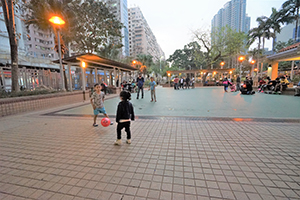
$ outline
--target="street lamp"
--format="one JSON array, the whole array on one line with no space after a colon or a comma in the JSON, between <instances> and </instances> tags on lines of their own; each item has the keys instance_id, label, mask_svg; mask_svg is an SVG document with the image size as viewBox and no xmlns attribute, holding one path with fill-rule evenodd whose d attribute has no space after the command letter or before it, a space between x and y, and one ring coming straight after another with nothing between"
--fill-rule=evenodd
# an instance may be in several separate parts
<instances>
[{"instance_id":1,"label":"street lamp","mask_svg":"<svg viewBox=\"0 0 300 200\"><path fill-rule=\"evenodd\" d=\"M86 83L85 79L86 77L85 72L86 64L83 60L81 63L82 71L82 83L83 97L84 102L85 100L85 95Z\"/></svg>"},{"instance_id":2,"label":"street lamp","mask_svg":"<svg viewBox=\"0 0 300 200\"><path fill-rule=\"evenodd\" d=\"M252 70L251 68L252 74L251 72L252 76L251 74L252 78L254 75L254 64L257 62L255 60L251 60L250 63L252 66Z\"/></svg>"},{"instance_id":3,"label":"street lamp","mask_svg":"<svg viewBox=\"0 0 300 200\"><path fill-rule=\"evenodd\" d=\"M241 76L242 63L245 59L245 57L244 56L240 56L238 59L238 60L240 63L240 78Z\"/></svg>"},{"instance_id":4,"label":"street lamp","mask_svg":"<svg viewBox=\"0 0 300 200\"><path fill-rule=\"evenodd\" d=\"M225 62L223 61L219 64L221 65L221 69L223 69L223 67L225 64Z\"/></svg>"},{"instance_id":5,"label":"street lamp","mask_svg":"<svg viewBox=\"0 0 300 200\"><path fill-rule=\"evenodd\" d=\"M60 37L60 31L59 31L60 26L65 24L65 21L59 17L58 16L54 16L50 18L49 21L55 25L57 25L59 28L57 29L58 39L58 50L60 66L60 74L62 83L60 84L62 84L62 88L63 90L65 89L65 85L63 73L62 60L61 52Z\"/></svg>"}]
</instances>

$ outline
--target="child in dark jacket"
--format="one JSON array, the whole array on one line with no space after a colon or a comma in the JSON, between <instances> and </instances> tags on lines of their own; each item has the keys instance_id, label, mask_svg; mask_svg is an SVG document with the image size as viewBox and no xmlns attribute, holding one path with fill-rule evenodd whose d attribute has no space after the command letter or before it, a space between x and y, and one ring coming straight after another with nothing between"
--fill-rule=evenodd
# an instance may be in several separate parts
<instances>
[{"instance_id":1,"label":"child in dark jacket","mask_svg":"<svg viewBox=\"0 0 300 200\"><path fill-rule=\"evenodd\" d=\"M123 91L120 93L120 97L121 101L118 105L116 117L116 122L118 123L117 128L117 139L114 144L117 145L121 145L121 131L124 127L125 129L126 134L127 132L127 139L126 143L129 144L131 144L131 139L130 122L130 118L133 122L135 118L134 111L132 104L128 101L131 100L131 94L127 91Z\"/></svg>"}]
</instances>

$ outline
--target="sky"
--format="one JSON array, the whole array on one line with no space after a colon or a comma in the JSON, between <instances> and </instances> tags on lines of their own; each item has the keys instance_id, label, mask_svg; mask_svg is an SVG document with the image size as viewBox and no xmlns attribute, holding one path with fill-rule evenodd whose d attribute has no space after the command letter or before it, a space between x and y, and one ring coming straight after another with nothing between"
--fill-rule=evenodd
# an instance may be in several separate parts
<instances>
[{"instance_id":1,"label":"sky","mask_svg":"<svg viewBox=\"0 0 300 200\"><path fill-rule=\"evenodd\" d=\"M163 51L164 51L166 59L173 54L176 49L181 49L192 40L192 31L198 29L210 31L212 17L230 0L155 0L128 0L128 8L135 7L140 7L143 14ZM279 9L286 0L247 0L246 12L251 18L251 23L250 28L257 27L256 18L262 16L270 16L272 7ZM266 42L266 47L271 48L271 41Z\"/></svg>"}]
</instances>

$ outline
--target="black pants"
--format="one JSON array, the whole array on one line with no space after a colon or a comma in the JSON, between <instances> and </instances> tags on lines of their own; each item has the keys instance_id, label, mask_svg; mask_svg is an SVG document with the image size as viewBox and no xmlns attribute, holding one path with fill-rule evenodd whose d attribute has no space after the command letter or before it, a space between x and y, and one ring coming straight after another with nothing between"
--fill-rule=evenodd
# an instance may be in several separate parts
<instances>
[{"instance_id":1,"label":"black pants","mask_svg":"<svg viewBox=\"0 0 300 200\"><path fill-rule=\"evenodd\" d=\"M121 131L124 127L125 129L126 134L127 132L127 139L131 139L130 124L130 122L126 122L122 123L118 123L117 128L117 139L121 139Z\"/></svg>"},{"instance_id":2,"label":"black pants","mask_svg":"<svg viewBox=\"0 0 300 200\"><path fill-rule=\"evenodd\" d=\"M144 95L143 87L138 87L137 96L137 100L139 97L140 89L142 92L142 97L143 99Z\"/></svg>"}]
</instances>

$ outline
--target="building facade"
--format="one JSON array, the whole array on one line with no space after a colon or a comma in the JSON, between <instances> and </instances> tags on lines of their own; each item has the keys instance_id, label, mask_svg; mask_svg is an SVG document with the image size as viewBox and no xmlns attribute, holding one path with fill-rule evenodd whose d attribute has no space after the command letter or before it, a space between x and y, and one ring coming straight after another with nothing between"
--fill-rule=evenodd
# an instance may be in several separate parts
<instances>
[{"instance_id":1,"label":"building facade","mask_svg":"<svg viewBox=\"0 0 300 200\"><path fill-rule=\"evenodd\" d=\"M218 12L213 18L211 22L211 24L212 41L216 41L215 35L221 28L227 26L231 28L232 30L236 30L238 32L242 32L247 33L250 29L250 22L251 18L247 16L246 11L246 0L231 0L225 4L223 8L221 8Z\"/></svg>"},{"instance_id":2,"label":"building facade","mask_svg":"<svg viewBox=\"0 0 300 200\"><path fill-rule=\"evenodd\" d=\"M123 44L122 51L122 55L125 56L129 56L129 40L128 21L128 13L127 0L103 0L101 1L105 2L110 10L115 16L123 25L124 26L121 31L123 37L122 40L122 46Z\"/></svg>"},{"instance_id":3,"label":"building facade","mask_svg":"<svg viewBox=\"0 0 300 200\"><path fill-rule=\"evenodd\" d=\"M276 42L287 42L291 39L295 40L295 32L296 22L292 22L294 23L288 24L283 27L282 28L280 33L276 33ZM300 26L298 26L298 31L296 39L297 42L300 42ZM300 20L299 19L298 25L300 24Z\"/></svg>"},{"instance_id":4,"label":"building facade","mask_svg":"<svg viewBox=\"0 0 300 200\"><path fill-rule=\"evenodd\" d=\"M154 61L158 61L159 60L163 57L165 57L164 53L161 48L157 42L156 38L153 33L139 7L135 7L133 8L129 8L128 11L129 36L129 44L130 56L134 57L140 54L152 55Z\"/></svg>"}]
</instances>

